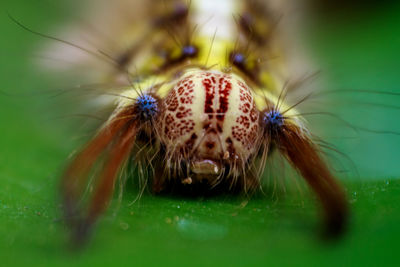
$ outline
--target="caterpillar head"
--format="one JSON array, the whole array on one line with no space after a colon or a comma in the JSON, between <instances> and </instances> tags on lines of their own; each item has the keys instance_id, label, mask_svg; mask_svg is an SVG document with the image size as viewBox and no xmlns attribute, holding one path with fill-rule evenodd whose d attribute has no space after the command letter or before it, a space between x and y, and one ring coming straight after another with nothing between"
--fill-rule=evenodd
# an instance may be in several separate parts
<instances>
[{"instance_id":1,"label":"caterpillar head","mask_svg":"<svg viewBox=\"0 0 400 267\"><path fill-rule=\"evenodd\" d=\"M239 176L249 161L255 156L260 146L261 129L260 124L260 115L253 98L253 94L246 82L234 74L216 71L198 70L186 72L170 89L164 101L164 111L160 118L160 122L157 126L161 141L167 150L167 167L176 166L181 168L183 164L187 165L186 173L182 173L182 179L190 177L192 182L200 182L205 179L212 186L229 173Z\"/></svg>"}]
</instances>

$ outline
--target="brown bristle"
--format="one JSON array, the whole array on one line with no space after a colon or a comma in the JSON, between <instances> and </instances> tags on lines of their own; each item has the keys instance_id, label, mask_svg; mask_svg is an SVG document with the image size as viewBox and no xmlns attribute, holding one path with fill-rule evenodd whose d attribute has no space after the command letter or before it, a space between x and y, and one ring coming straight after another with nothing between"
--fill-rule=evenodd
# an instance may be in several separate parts
<instances>
[{"instance_id":1,"label":"brown bristle","mask_svg":"<svg viewBox=\"0 0 400 267\"><path fill-rule=\"evenodd\" d=\"M66 171L61 184L61 192L63 200L65 218L73 233L73 238L75 242L82 242L85 240L91 225L96 221L98 216L104 211L112 195L114 186L119 169L124 162L132 148L137 131L137 123L132 109L126 109L112 119L97 135L74 159ZM107 153L104 163L104 168L96 182L97 186L94 191L93 196L89 201L87 209L80 204L82 200L87 186L88 186L90 173L96 163L105 153Z\"/></svg>"},{"instance_id":2,"label":"brown bristle","mask_svg":"<svg viewBox=\"0 0 400 267\"><path fill-rule=\"evenodd\" d=\"M340 235L345 229L348 217L348 207L345 194L342 188L337 182L318 152L318 147L312 142L308 136L304 134L300 128L294 125L285 125L276 137L276 143L280 150L294 167L302 176L317 195L322 204L324 211L326 227L326 235L334 237Z\"/></svg>"}]
</instances>

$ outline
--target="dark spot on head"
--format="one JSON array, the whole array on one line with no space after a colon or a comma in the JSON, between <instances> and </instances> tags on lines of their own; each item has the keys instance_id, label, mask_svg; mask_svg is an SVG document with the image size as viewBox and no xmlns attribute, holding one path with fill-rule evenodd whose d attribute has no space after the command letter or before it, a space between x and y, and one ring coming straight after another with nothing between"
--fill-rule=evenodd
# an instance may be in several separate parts
<instances>
[{"instance_id":1,"label":"dark spot on head","mask_svg":"<svg viewBox=\"0 0 400 267\"><path fill-rule=\"evenodd\" d=\"M208 133L212 133L217 134L217 132L214 128L210 128L207 132Z\"/></svg>"},{"instance_id":2,"label":"dark spot on head","mask_svg":"<svg viewBox=\"0 0 400 267\"><path fill-rule=\"evenodd\" d=\"M206 142L205 145L208 149L213 149L215 147L215 143L210 141L211 142Z\"/></svg>"},{"instance_id":3,"label":"dark spot on head","mask_svg":"<svg viewBox=\"0 0 400 267\"><path fill-rule=\"evenodd\" d=\"M206 123L205 125L204 123L203 129L207 130L208 129L212 126L211 125L210 123Z\"/></svg>"},{"instance_id":4,"label":"dark spot on head","mask_svg":"<svg viewBox=\"0 0 400 267\"><path fill-rule=\"evenodd\" d=\"M186 148L189 152L194 146L194 144L197 138L197 135L194 133L192 134L190 139L186 141L185 146L186 144Z\"/></svg>"}]
</instances>

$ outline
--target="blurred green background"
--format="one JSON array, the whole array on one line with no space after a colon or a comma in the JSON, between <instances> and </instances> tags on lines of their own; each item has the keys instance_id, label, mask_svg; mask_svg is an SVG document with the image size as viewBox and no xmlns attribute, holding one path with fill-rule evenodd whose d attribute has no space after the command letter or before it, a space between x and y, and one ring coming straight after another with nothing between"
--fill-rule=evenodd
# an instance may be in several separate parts
<instances>
[{"instance_id":1,"label":"blurred green background","mask_svg":"<svg viewBox=\"0 0 400 267\"><path fill-rule=\"evenodd\" d=\"M51 32L55 26L70 20L74 10L74 1L22 1L3 0L0 5L0 82L0 251L1 265L65 266L116 265L159 266L276 266L297 264L307 266L398 266L397 243L400 236L400 190L398 157L400 144L398 110L393 106L398 105L400 98L382 93L370 94L355 93L326 95L333 104L326 107L359 128L355 131L333 118L309 118L314 125L324 125L320 132L352 161L336 154L345 170L340 176L347 189L352 211L349 232L340 241L328 243L318 239L319 216L313 197L306 191L291 190L278 196L258 196L248 202L241 198L224 196L208 199L190 199L159 197L145 194L140 201L130 204L136 196L135 190L127 190L118 210L113 208L100 223L88 247L79 253L68 251L66 230L60 220L60 209L57 193L57 183L64 164L69 155L87 139L72 126L68 119L51 119L57 108L52 97L41 92L55 83L48 77L43 77L33 64L32 52L39 47L42 39L21 29L7 17L6 10L26 25L41 32ZM305 38L308 48L321 70L321 76L328 90L369 90L400 93L400 6L394 1L333 1L317 2L312 15L307 20ZM378 131L373 133L360 128Z\"/></svg>"}]
</instances>

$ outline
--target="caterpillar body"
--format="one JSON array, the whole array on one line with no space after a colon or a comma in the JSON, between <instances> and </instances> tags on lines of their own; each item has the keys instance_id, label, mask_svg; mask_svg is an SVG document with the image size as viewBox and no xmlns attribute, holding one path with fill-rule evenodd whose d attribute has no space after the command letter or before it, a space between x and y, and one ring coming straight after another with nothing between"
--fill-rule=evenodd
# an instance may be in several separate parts
<instances>
[{"instance_id":1,"label":"caterpillar body","mask_svg":"<svg viewBox=\"0 0 400 267\"><path fill-rule=\"evenodd\" d=\"M67 55L75 68L84 67L84 72L98 81L116 85L107 90L108 104L112 109L107 120L92 139L73 159L66 170L62 180L61 190L65 217L76 241L83 242L94 224L106 209L112 197L118 176L128 161L133 161L148 171L148 182L154 193L169 192L185 192L189 194L215 192L240 192L251 193L261 189L263 171L272 151L282 154L316 194L322 206L326 234L339 235L345 227L348 214L346 197L343 189L335 179L331 172L310 132L307 122L296 108L300 102L288 103L287 97L295 85L288 82L295 72L292 62L285 50L284 37L280 30L281 14L276 12L277 5L282 10L282 1L206 1L194 0L190 2L176 0L160 1L120 1L106 4L105 12L99 12L98 28L106 25L114 35L96 43L96 51L79 44L53 49L53 54ZM82 201L89 183L93 185L93 191ZM106 67L99 70L100 61ZM113 13L114 20L110 20L109 13ZM127 18L126 14L136 14ZM94 172L97 167L102 171Z\"/></svg>"}]
</instances>

